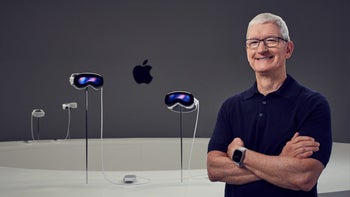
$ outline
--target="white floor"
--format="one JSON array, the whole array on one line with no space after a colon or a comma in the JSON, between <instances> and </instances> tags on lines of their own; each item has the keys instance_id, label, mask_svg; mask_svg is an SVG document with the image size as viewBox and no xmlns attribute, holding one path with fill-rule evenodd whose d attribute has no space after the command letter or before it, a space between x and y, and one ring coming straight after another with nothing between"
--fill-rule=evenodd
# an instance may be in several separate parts
<instances>
[{"instance_id":1,"label":"white floor","mask_svg":"<svg viewBox=\"0 0 350 197\"><path fill-rule=\"evenodd\" d=\"M181 170L145 171L107 171L105 174L107 181L101 171L92 171L88 173L88 184L86 184L86 176L85 171L47 170L29 169L5 167L0 167L0 197L30 196L37 197L53 197L57 196L74 197L78 196L91 197L95 196L112 197L137 197L141 196L152 197L171 197L176 196L191 197L195 196L210 197L216 196L223 197L223 183L212 183L206 178L206 169L192 170L185 170L183 173L183 181L181 184ZM350 190L350 144L334 143L331 160L329 164L319 179L318 187L319 193L326 193ZM125 174L135 174L138 180L133 184L123 184L122 179Z\"/></svg>"}]
</instances>

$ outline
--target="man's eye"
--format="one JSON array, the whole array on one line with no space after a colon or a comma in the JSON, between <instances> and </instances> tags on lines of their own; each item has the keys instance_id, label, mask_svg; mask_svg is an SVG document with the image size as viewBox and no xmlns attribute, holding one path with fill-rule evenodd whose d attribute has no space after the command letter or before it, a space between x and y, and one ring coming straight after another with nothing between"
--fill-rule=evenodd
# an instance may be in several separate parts
<instances>
[{"instance_id":1,"label":"man's eye","mask_svg":"<svg viewBox=\"0 0 350 197\"><path fill-rule=\"evenodd\" d=\"M264 41L267 43L274 43L278 42L278 40L274 38L269 38Z\"/></svg>"},{"instance_id":2,"label":"man's eye","mask_svg":"<svg viewBox=\"0 0 350 197\"><path fill-rule=\"evenodd\" d=\"M260 42L257 40L251 40L249 44L252 45L256 45Z\"/></svg>"}]
</instances>

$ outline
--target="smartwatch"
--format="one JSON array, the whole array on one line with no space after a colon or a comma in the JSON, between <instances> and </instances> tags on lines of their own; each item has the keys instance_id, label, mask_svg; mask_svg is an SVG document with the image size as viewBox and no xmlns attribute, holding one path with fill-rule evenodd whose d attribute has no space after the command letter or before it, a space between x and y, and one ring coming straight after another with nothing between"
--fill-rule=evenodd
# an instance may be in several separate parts
<instances>
[{"instance_id":1,"label":"smartwatch","mask_svg":"<svg viewBox=\"0 0 350 197\"><path fill-rule=\"evenodd\" d=\"M245 147L241 147L237 149L236 149L233 154L232 159L235 164L240 167L243 167L243 162L245 155L245 153L247 149Z\"/></svg>"}]
</instances>

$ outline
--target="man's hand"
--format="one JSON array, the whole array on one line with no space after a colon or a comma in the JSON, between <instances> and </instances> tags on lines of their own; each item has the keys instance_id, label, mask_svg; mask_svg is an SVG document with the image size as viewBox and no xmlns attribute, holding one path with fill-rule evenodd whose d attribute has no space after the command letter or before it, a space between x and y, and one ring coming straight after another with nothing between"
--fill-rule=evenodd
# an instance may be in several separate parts
<instances>
[{"instance_id":1,"label":"man's hand","mask_svg":"<svg viewBox=\"0 0 350 197\"><path fill-rule=\"evenodd\" d=\"M298 132L297 131L291 140L287 142L279 156L286 156L298 158L306 158L310 157L313 153L318 151L319 149L320 144L314 140L314 138L306 136L299 136Z\"/></svg>"}]
</instances>

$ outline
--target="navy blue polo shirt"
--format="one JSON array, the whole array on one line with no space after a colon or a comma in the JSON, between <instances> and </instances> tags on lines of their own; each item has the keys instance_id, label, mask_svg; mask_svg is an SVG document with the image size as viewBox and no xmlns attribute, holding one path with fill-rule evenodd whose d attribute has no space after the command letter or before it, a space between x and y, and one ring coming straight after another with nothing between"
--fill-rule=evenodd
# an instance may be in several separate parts
<instances>
[{"instance_id":1,"label":"navy blue polo shirt","mask_svg":"<svg viewBox=\"0 0 350 197\"><path fill-rule=\"evenodd\" d=\"M279 155L285 145L293 136L296 132L300 132L300 135L310 136L320 143L320 150L310 156L322 162L325 167L329 161L332 144L330 108L326 98L322 95L301 85L288 74L286 79L280 88L276 91L265 96L258 92L256 83L249 89L241 93L228 98L222 105L218 114L216 125L208 146L208 152L214 150L227 152L227 148L234 138L238 137L242 139L246 148L268 155ZM285 197L292 196L317 196L317 191L316 186L309 192L287 190L273 185L265 181L257 181L243 185L234 185L226 184L225 195L227 197L238 196L258 196L262 194L266 196L281 196Z\"/></svg>"}]
</instances>

